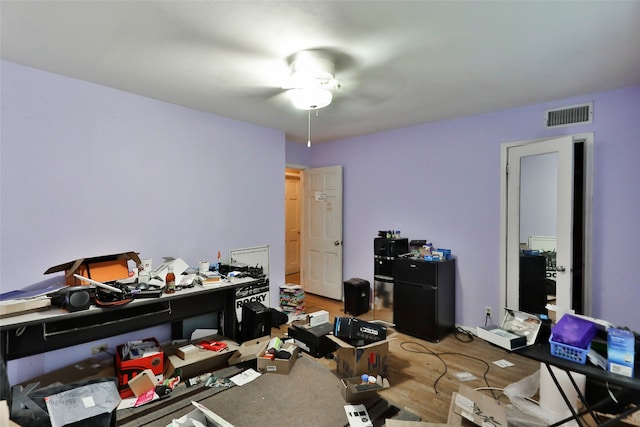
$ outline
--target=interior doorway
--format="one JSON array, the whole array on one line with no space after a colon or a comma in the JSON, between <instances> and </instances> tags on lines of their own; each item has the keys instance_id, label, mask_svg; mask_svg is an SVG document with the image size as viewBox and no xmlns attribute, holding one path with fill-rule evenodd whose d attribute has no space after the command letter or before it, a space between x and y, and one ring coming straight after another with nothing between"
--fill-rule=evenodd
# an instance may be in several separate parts
<instances>
[{"instance_id":1,"label":"interior doorway","mask_svg":"<svg viewBox=\"0 0 640 427\"><path fill-rule=\"evenodd\" d=\"M301 216L301 196L302 192L301 181L301 169L287 168L285 170L285 268L286 282L290 284L300 284L300 264L301 246L300 242L301 236L300 232Z\"/></svg>"}]
</instances>

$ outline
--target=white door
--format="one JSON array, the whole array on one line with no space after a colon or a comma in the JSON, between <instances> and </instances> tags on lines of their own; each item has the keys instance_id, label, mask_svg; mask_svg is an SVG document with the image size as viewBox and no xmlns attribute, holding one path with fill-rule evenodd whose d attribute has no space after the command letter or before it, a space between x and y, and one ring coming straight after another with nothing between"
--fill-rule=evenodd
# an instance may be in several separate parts
<instances>
[{"instance_id":1,"label":"white door","mask_svg":"<svg viewBox=\"0 0 640 427\"><path fill-rule=\"evenodd\" d=\"M287 168L285 171L285 274L299 273L300 269L300 230L301 208L301 180L300 171Z\"/></svg>"},{"instance_id":2,"label":"white door","mask_svg":"<svg viewBox=\"0 0 640 427\"><path fill-rule=\"evenodd\" d=\"M556 255L556 304L562 312L571 309L572 305L573 213L573 204L574 138L570 136L507 147L506 182L507 205L506 223L506 307L517 308L519 304L519 268L521 244L526 244L538 236L555 237ZM540 161L544 157L548 158L543 162L553 166L543 176L524 178L529 165ZM527 222L544 222L545 217L552 223L543 225L550 231L532 232L535 228L528 226ZM532 184L541 182L551 183L541 187L543 192L533 196ZM543 196L552 196L551 201L545 201Z\"/></svg>"},{"instance_id":3,"label":"white door","mask_svg":"<svg viewBox=\"0 0 640 427\"><path fill-rule=\"evenodd\" d=\"M303 203L302 228L301 284L306 292L319 295L338 300L342 299L342 182L342 166L337 166L306 169L302 171L303 189Z\"/></svg>"}]
</instances>

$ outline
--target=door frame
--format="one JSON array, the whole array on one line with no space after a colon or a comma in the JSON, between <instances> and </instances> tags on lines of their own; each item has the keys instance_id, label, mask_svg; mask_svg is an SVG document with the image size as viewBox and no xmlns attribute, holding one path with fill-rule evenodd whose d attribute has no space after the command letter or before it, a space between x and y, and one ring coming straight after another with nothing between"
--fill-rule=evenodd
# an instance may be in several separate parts
<instances>
[{"instance_id":1,"label":"door frame","mask_svg":"<svg viewBox=\"0 0 640 427\"><path fill-rule=\"evenodd\" d=\"M583 314L592 315L592 246L593 238L592 231L593 209L593 163L595 138L593 132L570 135L574 140L574 145L581 142L584 146L582 163L583 169L583 211L582 224L583 246L582 250L583 286L582 296ZM507 241L508 225L507 218L508 214L507 197L507 177L508 149L518 145L530 144L563 137L564 135L552 137L504 143L501 146L501 156L500 213L500 304L506 306L507 290ZM501 312L501 317L505 314Z\"/></svg>"},{"instance_id":2,"label":"door frame","mask_svg":"<svg viewBox=\"0 0 640 427\"><path fill-rule=\"evenodd\" d=\"M298 196L296 209L297 215L298 230L297 265L296 271L290 271L291 263L290 253L287 249L289 240L289 216L287 213L287 206L285 206L285 276L296 273L300 274L301 264L300 260L301 256L301 234L300 225L302 216L301 211L303 193L302 190L302 169L289 167L285 167L285 203L287 203L288 190L288 181L297 181L298 187Z\"/></svg>"}]
</instances>

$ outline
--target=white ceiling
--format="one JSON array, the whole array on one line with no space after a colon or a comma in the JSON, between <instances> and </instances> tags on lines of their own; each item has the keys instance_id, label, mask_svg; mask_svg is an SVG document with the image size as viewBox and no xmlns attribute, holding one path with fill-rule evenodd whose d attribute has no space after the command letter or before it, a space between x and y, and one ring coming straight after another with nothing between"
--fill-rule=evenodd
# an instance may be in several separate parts
<instances>
[{"instance_id":1,"label":"white ceiling","mask_svg":"<svg viewBox=\"0 0 640 427\"><path fill-rule=\"evenodd\" d=\"M336 76L343 88L334 95L334 103L312 115L311 130L313 143L372 133L383 130L477 114L640 84L640 1L194 1L1 1L1 59L247 122L284 130L288 139L299 142L307 141L307 111L295 110L284 98L280 86L288 71L286 58L299 50L317 48L328 50L336 59Z\"/></svg>"}]
</instances>

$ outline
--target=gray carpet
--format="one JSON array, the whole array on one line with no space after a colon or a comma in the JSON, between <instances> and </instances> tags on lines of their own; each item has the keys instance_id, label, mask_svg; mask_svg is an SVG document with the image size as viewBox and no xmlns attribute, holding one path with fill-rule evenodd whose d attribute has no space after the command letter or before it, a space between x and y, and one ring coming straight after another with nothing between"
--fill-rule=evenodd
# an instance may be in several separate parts
<instances>
[{"instance_id":1,"label":"gray carpet","mask_svg":"<svg viewBox=\"0 0 640 427\"><path fill-rule=\"evenodd\" d=\"M144 406L137 409L138 415L131 413L125 419L119 415L118 425L129 427L141 426L164 427L171 423L172 419L181 417L195 409L190 403L191 399L198 401L237 427L256 427L262 425L269 425L281 427L341 427L348 424L344 408L345 402L340 392L340 380L333 373L310 357L304 355L298 359L288 375L266 373L254 381L243 386L235 386L220 392L205 390L191 396L171 397L143 411ZM382 400L371 406L372 416L379 416L375 426L383 425L384 417L412 420L420 420L416 416L405 411L400 411Z\"/></svg>"}]
</instances>

